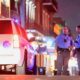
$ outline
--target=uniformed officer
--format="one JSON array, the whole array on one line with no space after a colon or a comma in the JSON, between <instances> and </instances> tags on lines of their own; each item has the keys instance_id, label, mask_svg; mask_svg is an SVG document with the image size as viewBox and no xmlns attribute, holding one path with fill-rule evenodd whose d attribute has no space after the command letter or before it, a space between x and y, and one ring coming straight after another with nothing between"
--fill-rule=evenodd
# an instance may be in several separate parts
<instances>
[{"instance_id":1,"label":"uniformed officer","mask_svg":"<svg viewBox=\"0 0 80 80\"><path fill-rule=\"evenodd\" d=\"M56 41L57 55L57 75L62 75L60 74L67 75L67 74L68 70L67 72L68 65L68 61L70 57L70 50L68 50L72 47L73 43L72 36L70 34L69 29L67 26L63 27L62 32L62 33L56 37Z\"/></svg>"},{"instance_id":2,"label":"uniformed officer","mask_svg":"<svg viewBox=\"0 0 80 80\"><path fill-rule=\"evenodd\" d=\"M80 76L80 25L76 27L77 37L76 35L75 46L75 51L78 63L79 73Z\"/></svg>"}]
</instances>

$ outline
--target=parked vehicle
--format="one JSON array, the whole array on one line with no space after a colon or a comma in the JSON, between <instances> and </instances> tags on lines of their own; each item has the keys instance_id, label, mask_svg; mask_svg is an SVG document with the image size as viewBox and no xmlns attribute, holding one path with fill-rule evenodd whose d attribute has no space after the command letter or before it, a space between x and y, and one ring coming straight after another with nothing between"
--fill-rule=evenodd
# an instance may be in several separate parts
<instances>
[{"instance_id":1,"label":"parked vehicle","mask_svg":"<svg viewBox=\"0 0 80 80\"><path fill-rule=\"evenodd\" d=\"M24 29L19 25L15 22L13 21L15 20L9 19L0 19L0 68L1 66L0 70L5 71L11 71L16 73L17 74L24 74L26 73L26 69L28 68L32 69L34 65L34 59L35 53L33 49L29 43L27 39L26 33Z\"/></svg>"}]
</instances>

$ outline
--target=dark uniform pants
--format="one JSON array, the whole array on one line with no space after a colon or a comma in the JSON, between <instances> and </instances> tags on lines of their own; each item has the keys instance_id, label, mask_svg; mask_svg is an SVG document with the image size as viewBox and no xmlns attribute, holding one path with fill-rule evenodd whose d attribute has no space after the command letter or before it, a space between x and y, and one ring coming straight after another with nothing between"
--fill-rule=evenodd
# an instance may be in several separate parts
<instances>
[{"instance_id":1,"label":"dark uniform pants","mask_svg":"<svg viewBox=\"0 0 80 80\"><path fill-rule=\"evenodd\" d=\"M67 75L68 74L68 70L67 72L68 67L68 63L70 56L70 51L68 50L58 50L57 61L57 75L62 75L60 74Z\"/></svg>"}]
</instances>

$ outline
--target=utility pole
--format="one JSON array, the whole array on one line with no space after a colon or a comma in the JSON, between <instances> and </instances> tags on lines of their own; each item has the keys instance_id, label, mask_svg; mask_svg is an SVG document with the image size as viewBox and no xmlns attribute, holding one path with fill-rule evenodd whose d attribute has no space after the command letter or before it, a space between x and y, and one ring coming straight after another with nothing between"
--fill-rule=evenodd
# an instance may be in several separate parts
<instances>
[{"instance_id":1,"label":"utility pole","mask_svg":"<svg viewBox=\"0 0 80 80\"><path fill-rule=\"evenodd\" d=\"M26 0L20 0L20 17L21 25L24 29L26 25Z\"/></svg>"}]
</instances>

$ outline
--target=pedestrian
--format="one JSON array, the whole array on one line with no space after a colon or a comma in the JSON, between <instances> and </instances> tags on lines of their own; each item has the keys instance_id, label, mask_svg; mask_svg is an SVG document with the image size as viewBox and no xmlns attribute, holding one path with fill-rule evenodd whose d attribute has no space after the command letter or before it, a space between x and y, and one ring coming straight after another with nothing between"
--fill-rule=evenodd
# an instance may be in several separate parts
<instances>
[{"instance_id":1,"label":"pedestrian","mask_svg":"<svg viewBox=\"0 0 80 80\"><path fill-rule=\"evenodd\" d=\"M80 26L79 24L76 28L77 35L75 41L75 54L77 58L78 66L79 70L78 73L80 76Z\"/></svg>"},{"instance_id":2,"label":"pedestrian","mask_svg":"<svg viewBox=\"0 0 80 80\"><path fill-rule=\"evenodd\" d=\"M73 45L73 41L70 30L67 26L66 26L62 28L62 30L61 34L57 36L55 42L56 42L57 54L57 75L62 75L60 74L67 75L68 75L68 70L67 72L68 66L68 61L70 58L70 49L71 49Z\"/></svg>"}]
</instances>

